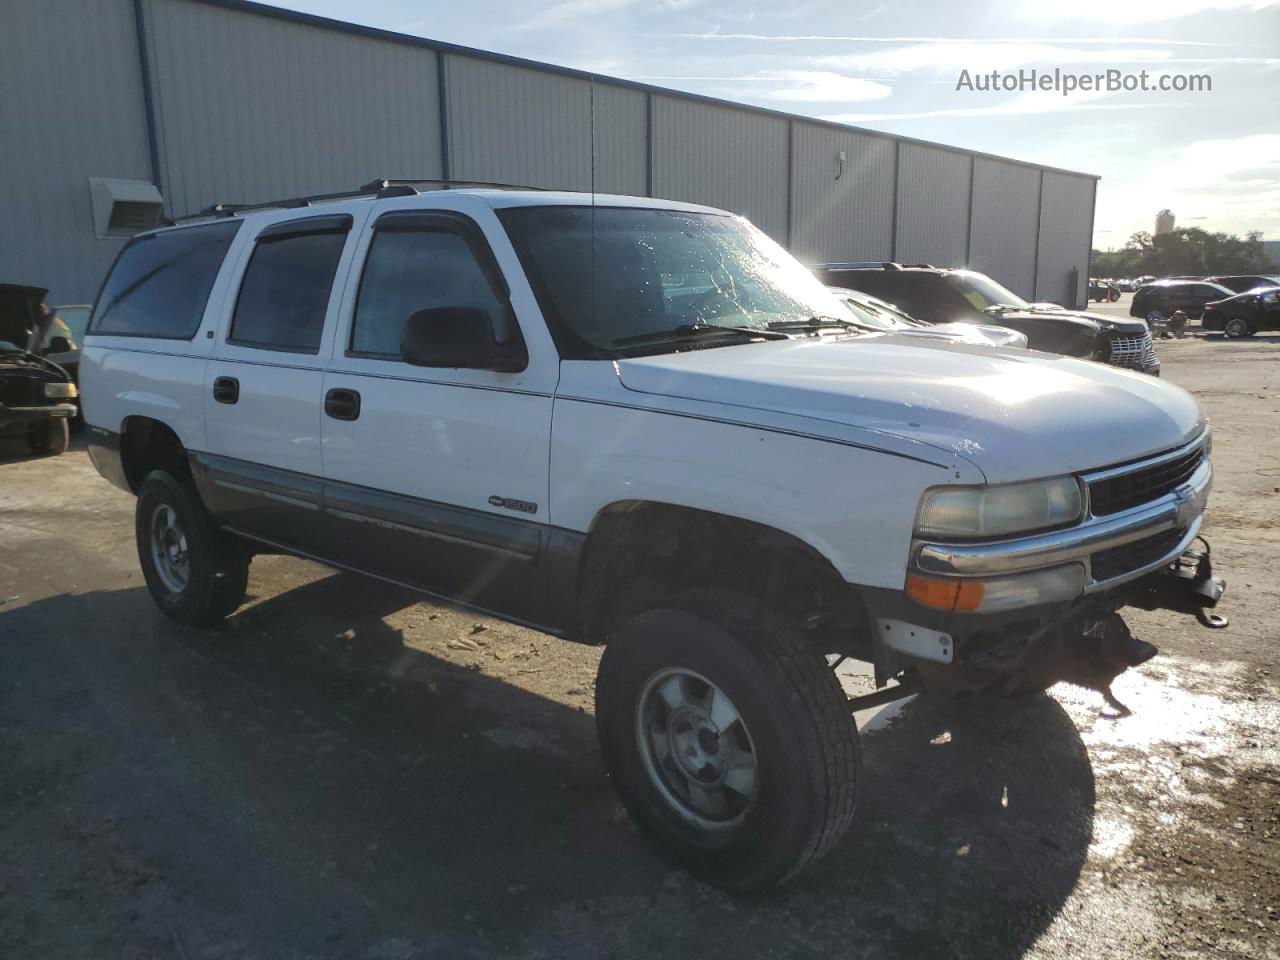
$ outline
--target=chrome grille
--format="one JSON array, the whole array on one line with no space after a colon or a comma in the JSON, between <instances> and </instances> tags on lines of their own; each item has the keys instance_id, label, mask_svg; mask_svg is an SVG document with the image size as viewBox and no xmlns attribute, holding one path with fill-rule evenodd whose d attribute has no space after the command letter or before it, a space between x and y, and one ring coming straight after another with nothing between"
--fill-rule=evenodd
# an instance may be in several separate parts
<instances>
[{"instance_id":1,"label":"chrome grille","mask_svg":"<svg viewBox=\"0 0 1280 960\"><path fill-rule=\"evenodd\" d=\"M1127 544L1091 554L1090 562L1092 579L1096 582L1103 582L1140 569L1158 561L1176 548L1186 534L1185 530L1174 529Z\"/></svg>"},{"instance_id":2,"label":"chrome grille","mask_svg":"<svg viewBox=\"0 0 1280 960\"><path fill-rule=\"evenodd\" d=\"M1206 457L1205 444L1199 443L1190 451L1173 455L1156 463L1138 467L1130 472L1112 473L1089 482L1090 509L1093 516L1103 516L1132 508L1159 498L1186 482L1196 471Z\"/></svg>"},{"instance_id":3,"label":"chrome grille","mask_svg":"<svg viewBox=\"0 0 1280 960\"><path fill-rule=\"evenodd\" d=\"M1110 338L1108 362L1114 365L1138 369L1142 369L1154 363L1157 360L1150 332L1139 335L1116 334Z\"/></svg>"}]
</instances>

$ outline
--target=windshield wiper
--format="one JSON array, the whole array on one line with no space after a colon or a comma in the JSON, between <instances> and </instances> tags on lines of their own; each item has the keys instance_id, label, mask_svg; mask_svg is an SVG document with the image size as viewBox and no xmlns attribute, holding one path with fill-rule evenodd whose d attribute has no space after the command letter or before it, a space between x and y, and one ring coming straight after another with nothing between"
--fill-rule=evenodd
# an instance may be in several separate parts
<instances>
[{"instance_id":1,"label":"windshield wiper","mask_svg":"<svg viewBox=\"0 0 1280 960\"><path fill-rule=\"evenodd\" d=\"M694 323L681 325L667 330L629 336L615 339L611 344L616 347L711 337L741 337L745 336L762 339L786 339L784 334L771 332L771 329Z\"/></svg>"},{"instance_id":2,"label":"windshield wiper","mask_svg":"<svg viewBox=\"0 0 1280 960\"><path fill-rule=\"evenodd\" d=\"M784 331L791 330L814 331L826 328L838 328L846 330L863 330L875 332L884 332L883 330L872 325L858 322L853 320L824 316L814 316L806 320L784 321L770 322L766 328L771 331Z\"/></svg>"}]
</instances>

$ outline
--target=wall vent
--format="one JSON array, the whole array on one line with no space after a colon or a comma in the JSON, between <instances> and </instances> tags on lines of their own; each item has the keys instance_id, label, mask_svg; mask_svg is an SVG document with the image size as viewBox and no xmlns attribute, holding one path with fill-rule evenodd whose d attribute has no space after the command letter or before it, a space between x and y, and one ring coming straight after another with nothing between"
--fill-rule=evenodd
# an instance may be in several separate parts
<instances>
[{"instance_id":1,"label":"wall vent","mask_svg":"<svg viewBox=\"0 0 1280 960\"><path fill-rule=\"evenodd\" d=\"M95 233L98 238L127 238L160 225L163 213L163 201L160 193L153 183L145 181L99 178L89 178Z\"/></svg>"}]
</instances>

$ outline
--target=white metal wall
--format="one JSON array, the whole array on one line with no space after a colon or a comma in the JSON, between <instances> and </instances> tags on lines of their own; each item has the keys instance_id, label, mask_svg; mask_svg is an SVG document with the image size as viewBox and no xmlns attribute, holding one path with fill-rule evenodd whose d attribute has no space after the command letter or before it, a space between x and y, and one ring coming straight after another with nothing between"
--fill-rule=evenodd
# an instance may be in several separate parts
<instances>
[{"instance_id":1,"label":"white metal wall","mask_svg":"<svg viewBox=\"0 0 1280 960\"><path fill-rule=\"evenodd\" d=\"M893 244L895 141L801 122L793 123L791 250L805 263L889 260ZM838 158L841 152L845 154L843 165Z\"/></svg>"},{"instance_id":2,"label":"white metal wall","mask_svg":"<svg viewBox=\"0 0 1280 960\"><path fill-rule=\"evenodd\" d=\"M441 168L436 55L434 51L207 5L191 0L147 0L146 9L166 210L173 217L196 212L215 202L252 202L297 195L351 189L376 177L439 177Z\"/></svg>"},{"instance_id":3,"label":"white metal wall","mask_svg":"<svg viewBox=\"0 0 1280 960\"><path fill-rule=\"evenodd\" d=\"M667 96L653 97L653 192L655 196L706 204L742 214L774 238L785 242L787 229L787 186L788 150L787 121L781 118Z\"/></svg>"},{"instance_id":4,"label":"white metal wall","mask_svg":"<svg viewBox=\"0 0 1280 960\"><path fill-rule=\"evenodd\" d=\"M938 266L951 266L965 263L968 247L969 215L969 192L972 157L961 153L905 142L899 148L897 239L895 260L908 263L928 263Z\"/></svg>"},{"instance_id":5,"label":"white metal wall","mask_svg":"<svg viewBox=\"0 0 1280 960\"><path fill-rule=\"evenodd\" d=\"M591 189L591 87L584 80L461 56L447 56L448 119L451 174L454 178L513 183L572 190Z\"/></svg>"},{"instance_id":6,"label":"white metal wall","mask_svg":"<svg viewBox=\"0 0 1280 960\"><path fill-rule=\"evenodd\" d=\"M1081 303L1088 262L1094 183L1089 177L1046 171L1035 167L647 88L458 49L436 50L429 42L309 21L290 12L240 9L210 0L141 0L154 108L158 180L169 216L186 215L219 201L246 202L353 188L377 176L475 179L587 190L661 196L709 204L744 214L807 261L891 260L977 266L1028 296ZM0 0L0 128L10 133L0 157L0 280L50 285L56 302L90 299L120 243L95 239L89 202L89 176L152 179L133 0ZM1077 272L1076 297L1065 287L1072 268Z\"/></svg>"},{"instance_id":7,"label":"white metal wall","mask_svg":"<svg viewBox=\"0 0 1280 960\"><path fill-rule=\"evenodd\" d=\"M122 246L122 241L97 239L94 233L88 176L151 180L135 28L130 0L101 0L90 5L78 0L0 0L0 231L0 281L49 287L51 304L89 302L96 295L98 282Z\"/></svg>"},{"instance_id":8,"label":"white metal wall","mask_svg":"<svg viewBox=\"0 0 1280 960\"><path fill-rule=\"evenodd\" d=\"M987 273L1025 298L1035 299L1036 253L1038 239L1040 171L1029 167L982 158L975 158L969 264L974 269Z\"/></svg>"},{"instance_id":9,"label":"white metal wall","mask_svg":"<svg viewBox=\"0 0 1280 960\"><path fill-rule=\"evenodd\" d=\"M1086 303L1085 293L1095 197L1095 180L1049 171L1044 171L1038 253L1038 269L1036 299L1071 305Z\"/></svg>"}]
</instances>

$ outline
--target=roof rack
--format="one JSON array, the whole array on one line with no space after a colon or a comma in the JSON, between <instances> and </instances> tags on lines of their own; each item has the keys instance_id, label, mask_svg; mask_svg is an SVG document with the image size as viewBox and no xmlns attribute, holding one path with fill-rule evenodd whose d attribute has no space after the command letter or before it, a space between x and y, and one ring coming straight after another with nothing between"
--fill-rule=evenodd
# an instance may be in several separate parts
<instances>
[{"instance_id":1,"label":"roof rack","mask_svg":"<svg viewBox=\"0 0 1280 960\"><path fill-rule=\"evenodd\" d=\"M305 207L320 203L363 197L380 198L417 195L423 192L419 186L449 189L457 187L516 190L547 190L552 188L484 181L424 178L416 179L394 179L380 178L372 181L355 190L312 195L254 203L220 203L212 205L196 213L174 219L172 223L180 223L192 220L233 216L247 212L266 209L289 209Z\"/></svg>"}]
</instances>

